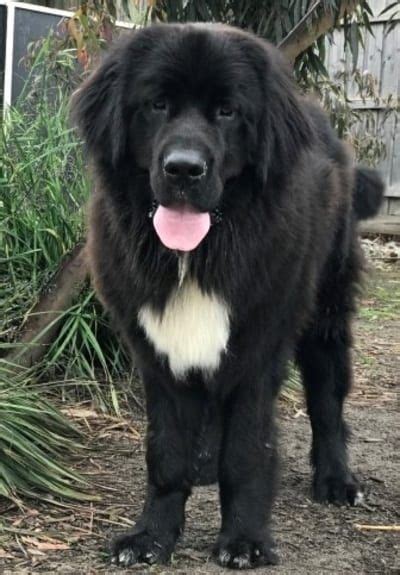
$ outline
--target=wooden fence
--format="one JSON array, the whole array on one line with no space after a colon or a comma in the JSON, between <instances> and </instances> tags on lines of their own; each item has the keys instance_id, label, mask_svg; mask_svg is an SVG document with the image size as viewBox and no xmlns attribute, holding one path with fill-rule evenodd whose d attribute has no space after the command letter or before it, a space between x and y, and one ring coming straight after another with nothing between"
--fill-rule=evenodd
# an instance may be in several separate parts
<instances>
[{"instance_id":1,"label":"wooden fence","mask_svg":"<svg viewBox=\"0 0 400 575\"><path fill-rule=\"evenodd\" d=\"M386 149L386 156L380 163L379 167L386 181L386 198L381 210L381 216L400 216L400 123L399 112L387 114L388 106L386 102L390 96L399 105L400 91L400 4L397 8L399 12L396 17L394 28L388 32L388 22L391 12L379 15L386 6L392 3L392 0L369 0L374 16L371 20L374 35L366 35L364 48L360 48L356 67L362 72L369 73L376 79L379 101L369 100L363 101L360 97L355 84L349 86L349 94L353 106L360 111L360 116L365 111L365 121L371 119L377 136L383 139ZM344 36L343 31L339 30L333 34L333 43L328 47L327 60L327 66L331 75L341 71L350 71L353 65L352 56L349 50L344 48Z\"/></svg>"}]
</instances>

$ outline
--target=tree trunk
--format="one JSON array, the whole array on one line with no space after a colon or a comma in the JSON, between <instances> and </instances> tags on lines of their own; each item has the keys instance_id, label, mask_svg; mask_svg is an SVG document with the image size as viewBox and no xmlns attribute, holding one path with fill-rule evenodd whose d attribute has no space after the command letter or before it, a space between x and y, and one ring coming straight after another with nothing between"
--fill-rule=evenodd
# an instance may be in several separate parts
<instances>
[{"instance_id":1,"label":"tree trunk","mask_svg":"<svg viewBox=\"0 0 400 575\"><path fill-rule=\"evenodd\" d=\"M42 291L38 302L29 313L26 322L22 327L20 336L18 340L18 349L11 354L7 359L21 367L29 368L41 360L55 336L60 326L59 321L64 311L72 305L74 299L80 292L84 283L88 277L88 266L85 245L78 244L67 258L61 264L54 276Z\"/></svg>"}]
</instances>

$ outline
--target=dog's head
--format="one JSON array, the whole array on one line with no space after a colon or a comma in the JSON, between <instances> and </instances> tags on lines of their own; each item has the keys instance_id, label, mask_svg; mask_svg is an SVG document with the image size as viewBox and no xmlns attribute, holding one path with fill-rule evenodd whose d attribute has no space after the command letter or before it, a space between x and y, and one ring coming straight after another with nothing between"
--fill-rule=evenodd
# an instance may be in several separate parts
<instances>
[{"instance_id":1,"label":"dog's head","mask_svg":"<svg viewBox=\"0 0 400 575\"><path fill-rule=\"evenodd\" d=\"M293 87L283 59L276 49L247 33L221 25L157 25L134 32L110 53L99 68L76 94L73 106L89 150L97 163L116 174L123 166L148 173L154 200L166 208L173 206L189 206L193 211L210 212L220 204L227 181L240 175L247 168L254 169L254 177L263 184L259 188L264 189L269 176L294 164L301 148L307 143L310 128Z\"/></svg>"}]
</instances>

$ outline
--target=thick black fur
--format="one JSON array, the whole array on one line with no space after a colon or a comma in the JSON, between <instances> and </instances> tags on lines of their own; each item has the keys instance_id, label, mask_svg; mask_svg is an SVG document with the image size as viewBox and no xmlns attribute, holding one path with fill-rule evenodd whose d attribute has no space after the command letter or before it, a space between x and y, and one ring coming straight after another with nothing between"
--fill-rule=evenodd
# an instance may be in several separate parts
<instances>
[{"instance_id":1,"label":"thick black fur","mask_svg":"<svg viewBox=\"0 0 400 575\"><path fill-rule=\"evenodd\" d=\"M99 295L116 322L142 376L146 392L148 421L147 455L148 487L144 511L134 530L115 539L112 546L114 561L126 565L142 561L149 563L168 561L184 525L184 505L195 483L219 480L222 524L215 551L219 563L237 569L276 562L269 531L277 461L273 404L285 375L289 359L295 357L302 372L313 433L314 496L318 501L355 504L359 487L347 464L346 429L341 410L351 383L351 320L362 264L357 233L357 219L375 214L381 201L383 185L374 171L354 167L344 146L333 133L323 112L296 92L282 56L275 48L245 33L222 26L154 26L134 33L115 49L75 96L74 109L95 168L96 184L91 211L89 241L93 276ZM162 311L172 291L178 288L178 255L164 247L156 236L149 213L154 202L169 205L183 200L202 211L222 210L222 218L188 259L188 274L207 293L216 293L230 306L231 318L228 352L223 355L218 370L209 378L198 370L190 371L184 381L177 381L171 372L166 357L158 355L137 321L138 311L144 303ZM165 180L161 161L174 145L196 150L208 165L207 176L196 185L178 189Z\"/></svg>"}]
</instances>

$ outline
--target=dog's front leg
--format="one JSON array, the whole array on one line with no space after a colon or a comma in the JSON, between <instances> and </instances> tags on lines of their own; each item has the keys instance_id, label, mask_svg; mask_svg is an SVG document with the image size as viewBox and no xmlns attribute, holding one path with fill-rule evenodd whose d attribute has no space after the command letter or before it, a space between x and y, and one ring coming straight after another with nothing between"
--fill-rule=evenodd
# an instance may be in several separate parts
<instances>
[{"instance_id":1,"label":"dog's front leg","mask_svg":"<svg viewBox=\"0 0 400 575\"><path fill-rule=\"evenodd\" d=\"M264 377L257 379L250 379L240 384L227 401L224 410L224 434L219 473L219 477L222 523L220 535L216 547L216 556L219 563L230 568L244 569L277 562L277 558L272 549L272 543L269 532L269 520L274 491L277 458L273 418L273 409L274 397L272 381Z\"/></svg>"},{"instance_id":2,"label":"dog's front leg","mask_svg":"<svg viewBox=\"0 0 400 575\"><path fill-rule=\"evenodd\" d=\"M137 563L164 563L168 561L173 551L176 541L184 526L184 508L191 489L188 477L188 439L191 431L187 428L186 415L190 420L190 410L194 408L192 399L186 396L184 391L174 388L174 383L163 385L156 378L144 376L146 392L148 422L146 459L148 475L147 493L143 512L134 529L115 538L112 544L112 561L120 565L127 566Z\"/></svg>"}]
</instances>

